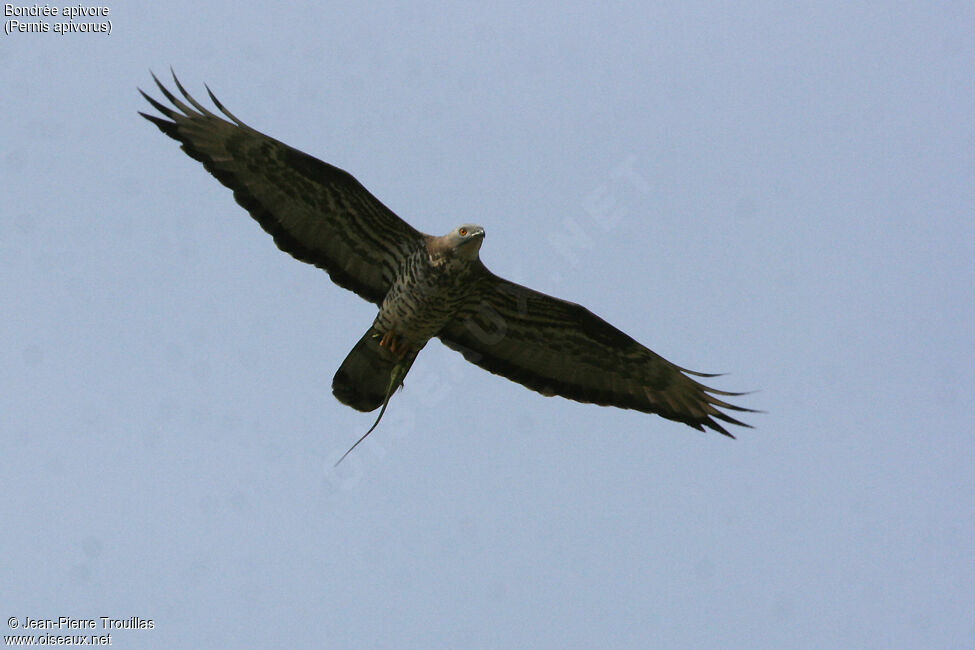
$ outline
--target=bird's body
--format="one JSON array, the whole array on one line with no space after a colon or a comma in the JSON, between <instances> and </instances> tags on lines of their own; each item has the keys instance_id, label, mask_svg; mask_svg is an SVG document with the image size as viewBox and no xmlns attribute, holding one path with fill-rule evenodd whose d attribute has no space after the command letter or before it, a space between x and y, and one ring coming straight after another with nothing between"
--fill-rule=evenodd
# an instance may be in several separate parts
<instances>
[{"instance_id":1,"label":"bird's body","mask_svg":"<svg viewBox=\"0 0 975 650\"><path fill-rule=\"evenodd\" d=\"M409 365L430 339L438 335L464 305L468 295L465 288L477 271L477 253L485 232L480 226L464 225L440 238L428 238L424 245L418 247L405 258L380 306L379 312L371 327L343 363L333 380L333 392L340 401L358 410L371 411L382 404L392 370L396 364L405 362Z\"/></svg>"},{"instance_id":2,"label":"bird's body","mask_svg":"<svg viewBox=\"0 0 975 650\"><path fill-rule=\"evenodd\" d=\"M715 397L735 394L706 387L688 375L707 376L675 366L583 307L504 280L490 272L478 258L485 231L477 225L461 225L440 238L423 234L399 218L347 173L258 132L237 119L209 94L224 118L212 112L191 97L174 77L185 103L155 80L176 111L143 94L167 119L142 113L166 134L182 143L183 150L234 191L234 196L287 253L326 270L337 284L354 291L380 308L375 320L336 372L332 389L339 401L366 412L385 405L426 343L435 337L473 363L545 395L558 395L579 401L656 413L703 431L704 426L732 437L717 420L748 427L720 410L750 411Z\"/></svg>"},{"instance_id":3,"label":"bird's body","mask_svg":"<svg viewBox=\"0 0 975 650\"><path fill-rule=\"evenodd\" d=\"M476 271L477 253L485 232L480 226L465 225L440 238L433 238L406 258L380 308L374 326L382 332L394 331L412 347L418 350L431 338L437 335L463 305L467 296L465 288Z\"/></svg>"}]
</instances>

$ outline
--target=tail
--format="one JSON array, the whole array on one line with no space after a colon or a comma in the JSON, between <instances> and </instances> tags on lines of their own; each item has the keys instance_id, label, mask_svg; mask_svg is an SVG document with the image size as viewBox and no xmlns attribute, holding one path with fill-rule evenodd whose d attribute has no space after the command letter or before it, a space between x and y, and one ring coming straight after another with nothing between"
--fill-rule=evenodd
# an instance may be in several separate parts
<instances>
[{"instance_id":1,"label":"tail","mask_svg":"<svg viewBox=\"0 0 975 650\"><path fill-rule=\"evenodd\" d=\"M339 401L360 411L366 412L374 410L383 404L390 389L390 380L395 366L400 365L408 370L417 353L412 353L405 359L399 360L378 345L382 337L380 332L371 326L348 355L334 376L332 386L333 393Z\"/></svg>"}]
</instances>

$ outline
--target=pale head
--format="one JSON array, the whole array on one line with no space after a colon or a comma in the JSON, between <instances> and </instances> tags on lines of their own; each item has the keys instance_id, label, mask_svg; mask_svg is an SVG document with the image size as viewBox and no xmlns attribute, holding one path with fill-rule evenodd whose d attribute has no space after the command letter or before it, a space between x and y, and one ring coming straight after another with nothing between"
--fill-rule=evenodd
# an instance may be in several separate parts
<instances>
[{"instance_id":1,"label":"pale head","mask_svg":"<svg viewBox=\"0 0 975 650\"><path fill-rule=\"evenodd\" d=\"M462 224L446 234L433 240L430 247L431 251L441 255L453 256L468 260L473 260L477 258L480 247L485 235L484 230L481 226L474 224Z\"/></svg>"}]
</instances>

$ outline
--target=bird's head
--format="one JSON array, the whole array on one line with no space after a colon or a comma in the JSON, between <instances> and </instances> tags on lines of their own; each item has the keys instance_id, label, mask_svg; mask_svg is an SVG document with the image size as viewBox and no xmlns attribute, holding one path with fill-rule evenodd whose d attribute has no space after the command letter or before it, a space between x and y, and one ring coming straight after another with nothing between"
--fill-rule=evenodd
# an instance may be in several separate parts
<instances>
[{"instance_id":1,"label":"bird's head","mask_svg":"<svg viewBox=\"0 0 975 650\"><path fill-rule=\"evenodd\" d=\"M445 235L437 239L437 247L441 253L471 261L477 258L480 247L485 235L484 229L480 225L470 224L464 224L457 227Z\"/></svg>"}]
</instances>

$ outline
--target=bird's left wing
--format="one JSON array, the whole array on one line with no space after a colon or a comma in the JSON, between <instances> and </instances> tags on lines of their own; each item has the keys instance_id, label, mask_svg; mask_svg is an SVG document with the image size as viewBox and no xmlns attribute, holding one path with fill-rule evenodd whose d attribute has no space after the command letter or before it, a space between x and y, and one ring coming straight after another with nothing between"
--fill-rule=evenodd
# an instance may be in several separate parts
<instances>
[{"instance_id":1,"label":"bird's left wing","mask_svg":"<svg viewBox=\"0 0 975 650\"><path fill-rule=\"evenodd\" d=\"M751 411L715 397L741 395L709 388L691 378L689 374L705 377L712 376L685 370L659 356L582 306L552 297L500 278L484 269L470 285L471 294L466 307L438 336L447 346L462 353L468 361L546 395L558 395L578 401L638 410L682 422L700 430L707 427L734 438L717 420L741 426L749 426L718 410Z\"/></svg>"},{"instance_id":2,"label":"bird's left wing","mask_svg":"<svg viewBox=\"0 0 975 650\"><path fill-rule=\"evenodd\" d=\"M160 90L178 111L164 105L140 90L145 98L166 118L140 113L167 135L182 143L182 149L234 192L234 197L273 238L278 247L296 258L326 270L336 283L377 304L382 302L403 259L423 241L424 235L403 221L371 194L350 174L259 132L237 119L210 93L211 99L225 117L213 113L191 97L174 76L174 81L185 102L174 95L153 76Z\"/></svg>"}]
</instances>

